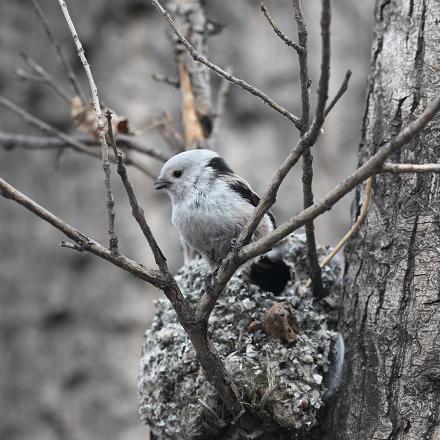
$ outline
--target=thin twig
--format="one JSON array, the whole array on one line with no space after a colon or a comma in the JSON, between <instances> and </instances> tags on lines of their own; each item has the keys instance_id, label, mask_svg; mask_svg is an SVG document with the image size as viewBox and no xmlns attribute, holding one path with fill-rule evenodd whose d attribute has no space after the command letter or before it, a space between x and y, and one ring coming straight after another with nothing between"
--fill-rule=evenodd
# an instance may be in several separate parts
<instances>
[{"instance_id":1,"label":"thin twig","mask_svg":"<svg viewBox=\"0 0 440 440\"><path fill-rule=\"evenodd\" d=\"M173 87L178 89L180 86L180 81L176 78L172 78L164 75L158 74L152 74L151 77L154 81L166 84Z\"/></svg>"},{"instance_id":2,"label":"thin twig","mask_svg":"<svg viewBox=\"0 0 440 440\"><path fill-rule=\"evenodd\" d=\"M347 177L319 201L314 203L314 205L303 211L280 226L274 231L262 238L245 246L239 253L238 258L244 262L261 254L268 251L278 242L298 228L304 225L309 219L313 219L327 211L344 196L362 182L372 175L380 172L382 165L391 154L410 142L414 136L421 132L440 110L440 97L437 97L425 110L417 119L411 122L392 140L378 149L376 153L353 173Z\"/></svg>"},{"instance_id":3,"label":"thin twig","mask_svg":"<svg viewBox=\"0 0 440 440\"><path fill-rule=\"evenodd\" d=\"M328 265L330 261L334 258L341 249L349 240L360 228L364 222L366 218L368 213L369 205L371 199L372 185L372 177L370 176L367 180L366 190L361 212L356 221L351 227L350 229L344 236L335 246L330 254L325 257L320 263L321 269ZM308 288L311 283L310 279L306 285Z\"/></svg>"},{"instance_id":4,"label":"thin twig","mask_svg":"<svg viewBox=\"0 0 440 440\"><path fill-rule=\"evenodd\" d=\"M0 131L0 148L7 150L11 150L15 148L21 148L27 150L41 150L56 149L61 150L65 148L71 148L79 153L83 153L96 158L101 159L101 155L92 149L98 147L88 136L84 135L73 137L60 132L53 127L25 112L24 114L19 114L26 120L36 126L41 130L55 134L55 136L37 136L7 133ZM133 157L126 152L125 163L138 169L144 174L154 180L158 176L139 160ZM130 142L123 141L123 147L137 151L136 147ZM117 163L114 159L110 158L109 161ZM0 95L0 104L3 98Z\"/></svg>"},{"instance_id":5,"label":"thin twig","mask_svg":"<svg viewBox=\"0 0 440 440\"><path fill-rule=\"evenodd\" d=\"M440 164L404 164L384 163L381 169L382 172L390 173L394 174L407 173L425 173L427 172L440 173Z\"/></svg>"},{"instance_id":6,"label":"thin twig","mask_svg":"<svg viewBox=\"0 0 440 440\"><path fill-rule=\"evenodd\" d=\"M19 134L5 133L7 132L0 131L0 148L7 150L12 150L16 148L28 150L43 150L62 149L67 147L71 147L71 145L55 136L38 136ZM76 138L77 141L83 142L83 140ZM87 137L83 136L84 140Z\"/></svg>"},{"instance_id":7,"label":"thin twig","mask_svg":"<svg viewBox=\"0 0 440 440\"><path fill-rule=\"evenodd\" d=\"M158 131L169 147L172 151L179 152L185 151L185 143L182 137L176 127L175 121L171 113L165 111L164 117L160 118L154 118L153 123L158 127ZM168 122L163 123L164 119Z\"/></svg>"},{"instance_id":8,"label":"thin twig","mask_svg":"<svg viewBox=\"0 0 440 440\"><path fill-rule=\"evenodd\" d=\"M112 128L112 112L108 109L106 113L109 139L116 159L118 164L117 171L120 176L128 196L133 216L139 225L153 253L157 265L162 272L169 274L169 270L164 256L154 237L148 224L143 211L137 201L133 187L129 181L127 171L124 164L122 154L118 151Z\"/></svg>"},{"instance_id":9,"label":"thin twig","mask_svg":"<svg viewBox=\"0 0 440 440\"><path fill-rule=\"evenodd\" d=\"M266 213L275 203L278 191L283 181L289 172L303 154L309 145L302 136L298 142L274 176L255 210L240 234L237 240L237 249L249 243L256 229ZM309 80L307 62L307 49L298 54L300 65L300 75L301 91L302 113L300 123L300 131L304 124L308 128L309 112ZM301 5L299 0L293 0L294 13L298 31L299 44L306 49L307 46L307 31L303 16Z\"/></svg>"},{"instance_id":10,"label":"thin twig","mask_svg":"<svg viewBox=\"0 0 440 440\"><path fill-rule=\"evenodd\" d=\"M141 153L145 155L153 158L161 162L166 162L172 155L166 153L160 149L150 146L145 145L138 140L132 136L121 133L118 136L118 140L122 143L122 147Z\"/></svg>"},{"instance_id":11,"label":"thin twig","mask_svg":"<svg viewBox=\"0 0 440 440\"><path fill-rule=\"evenodd\" d=\"M347 70L343 83L342 83L340 88L337 93L333 99L328 105L325 111L325 117L328 117L327 116L336 104L344 94L347 91L350 78L352 74L352 70Z\"/></svg>"},{"instance_id":12,"label":"thin twig","mask_svg":"<svg viewBox=\"0 0 440 440\"><path fill-rule=\"evenodd\" d=\"M300 122L299 118L281 106L263 92L245 81L234 76L208 60L194 49L194 48L179 30L168 12L164 9L158 0L152 0L152 2L157 9L161 12L168 22L176 35L188 51L194 60L202 63L218 75L224 78L234 84L239 86L245 90L261 99L273 109L288 119L299 129L300 127Z\"/></svg>"},{"instance_id":13,"label":"thin twig","mask_svg":"<svg viewBox=\"0 0 440 440\"><path fill-rule=\"evenodd\" d=\"M298 52L298 56L300 71L301 97L302 106L301 127L301 136L305 137L309 129L310 109L309 82L310 83L308 68L308 33L303 14L301 0L292 0L295 20L297 25L298 39L300 44L304 51ZM316 246L316 242L313 219L306 223L305 227L307 247L307 257L309 265L309 271L313 286L313 293L316 298L322 298L324 294ZM314 200L313 190L312 186L313 182L313 158L311 150L313 143L309 142L305 142L305 149L302 157L303 161L303 173L302 177L303 189L303 207L306 209L313 204Z\"/></svg>"},{"instance_id":14,"label":"thin twig","mask_svg":"<svg viewBox=\"0 0 440 440\"><path fill-rule=\"evenodd\" d=\"M96 115L96 120L98 135L101 147L102 161L102 165L104 173L104 182L106 190L106 200L108 220L108 230L110 249L116 256L118 253L118 238L114 228L115 213L114 210L114 202L111 185L111 173L108 152L108 147L105 135L104 121L99 100L98 92L94 80L89 64L86 58L84 50L80 41L73 22L68 11L67 5L64 0L59 0L60 6L64 15L76 47L78 55L82 63L88 79L92 95L94 108Z\"/></svg>"},{"instance_id":15,"label":"thin twig","mask_svg":"<svg viewBox=\"0 0 440 440\"><path fill-rule=\"evenodd\" d=\"M261 10L276 34L286 45L291 47L295 49L298 53L303 53L306 49L302 46L291 39L286 35L282 32L273 20L268 10L265 5L261 2Z\"/></svg>"},{"instance_id":16,"label":"thin twig","mask_svg":"<svg viewBox=\"0 0 440 440\"><path fill-rule=\"evenodd\" d=\"M27 65L47 84L51 86L56 93L70 106L72 98L53 78L45 69L32 58L28 55L23 52L21 54Z\"/></svg>"},{"instance_id":17,"label":"thin twig","mask_svg":"<svg viewBox=\"0 0 440 440\"><path fill-rule=\"evenodd\" d=\"M154 181L157 179L158 175L142 162L132 157L132 155L127 152L126 151L125 155L124 159L123 159L126 165L131 166L135 168L148 177ZM113 158L109 160L113 163L115 161Z\"/></svg>"},{"instance_id":18,"label":"thin twig","mask_svg":"<svg viewBox=\"0 0 440 440\"><path fill-rule=\"evenodd\" d=\"M15 69L15 73L18 77L21 80L35 82L46 83L46 81L40 76L29 73L29 72L22 68L19 67Z\"/></svg>"},{"instance_id":19,"label":"thin twig","mask_svg":"<svg viewBox=\"0 0 440 440\"><path fill-rule=\"evenodd\" d=\"M39 3L38 0L32 0L32 4L44 27L49 39L54 47L58 58L61 64L67 72L69 79L76 94L81 98L82 102L87 102L87 100L76 76L69 61L64 53L60 44L53 32L46 17L44 12Z\"/></svg>"},{"instance_id":20,"label":"thin twig","mask_svg":"<svg viewBox=\"0 0 440 440\"><path fill-rule=\"evenodd\" d=\"M154 286L159 287L163 284L163 277L161 272L146 268L122 255L114 256L109 250L92 239L88 237L67 223L44 208L9 184L4 180L0 178L0 194L4 197L13 200L49 223L69 238L82 247L82 249L98 256L129 272L139 279L149 282Z\"/></svg>"},{"instance_id":21,"label":"thin twig","mask_svg":"<svg viewBox=\"0 0 440 440\"><path fill-rule=\"evenodd\" d=\"M0 95L0 104L6 107L21 117L27 122L44 132L52 134L76 150L94 157L101 157L98 153L90 149L88 146L74 138L58 130L54 127L34 116L15 104L4 96ZM21 142L25 141L30 139L21 136ZM26 142L27 146L28 142Z\"/></svg>"},{"instance_id":22,"label":"thin twig","mask_svg":"<svg viewBox=\"0 0 440 440\"><path fill-rule=\"evenodd\" d=\"M321 37L322 47L320 75L317 96L317 101L314 118L310 128L307 134L307 138L311 144L314 144L320 132L325 119L325 111L328 94L330 74L330 62L331 54L330 35L331 13L331 0L322 0L322 5L321 20L320 24L321 28Z\"/></svg>"}]
</instances>

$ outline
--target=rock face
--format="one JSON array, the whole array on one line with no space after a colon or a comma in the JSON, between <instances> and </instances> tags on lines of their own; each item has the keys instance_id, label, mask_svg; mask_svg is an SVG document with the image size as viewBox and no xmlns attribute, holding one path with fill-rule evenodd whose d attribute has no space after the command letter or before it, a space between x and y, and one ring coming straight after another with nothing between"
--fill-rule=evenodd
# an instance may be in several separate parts
<instances>
[{"instance_id":1,"label":"rock face","mask_svg":"<svg viewBox=\"0 0 440 440\"><path fill-rule=\"evenodd\" d=\"M220 299L210 319L210 333L217 350L222 357L244 403L261 418L268 431L286 429L296 433L307 431L316 424L317 411L322 405L326 388L324 378L328 370L331 347L338 334L333 331L334 320L330 312L338 303L340 288L340 269L336 263L324 270L324 283L331 295L320 304L314 304L310 289L306 288L305 255L304 236L296 235L288 238L276 252L277 268L270 276L277 277L281 261L290 272L290 277L281 293L275 293L254 285L250 269L241 269L231 280L224 294ZM151 328L146 331L138 380L140 412L142 419L160 439L195 439L213 437L226 425L222 415L223 408L196 359L195 351L167 300L158 300L156 304L157 312ZM296 341L289 343L283 338L275 338L262 331L266 312L277 304L291 315L297 331ZM195 302L200 297L207 268L200 259L178 273L177 279L186 297Z\"/></svg>"}]
</instances>

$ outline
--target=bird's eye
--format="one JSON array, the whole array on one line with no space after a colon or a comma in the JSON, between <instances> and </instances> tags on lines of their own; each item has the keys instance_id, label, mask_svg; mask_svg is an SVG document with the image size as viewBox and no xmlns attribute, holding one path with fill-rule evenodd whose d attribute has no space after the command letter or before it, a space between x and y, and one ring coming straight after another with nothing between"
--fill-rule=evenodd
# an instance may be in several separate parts
<instances>
[{"instance_id":1,"label":"bird's eye","mask_svg":"<svg viewBox=\"0 0 440 440\"><path fill-rule=\"evenodd\" d=\"M173 176L177 178L181 177L182 173L182 170L177 170L173 172Z\"/></svg>"}]
</instances>

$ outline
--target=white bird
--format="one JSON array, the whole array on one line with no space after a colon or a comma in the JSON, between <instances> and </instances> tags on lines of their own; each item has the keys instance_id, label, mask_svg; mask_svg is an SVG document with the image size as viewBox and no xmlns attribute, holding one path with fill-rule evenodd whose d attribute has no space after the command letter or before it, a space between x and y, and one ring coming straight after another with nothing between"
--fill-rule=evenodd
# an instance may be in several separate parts
<instances>
[{"instance_id":1,"label":"white bird","mask_svg":"<svg viewBox=\"0 0 440 440\"><path fill-rule=\"evenodd\" d=\"M214 151L203 149L197 149L183 152L174 156L164 164L157 180L154 184L156 190L162 189L170 196L172 204L172 222L178 229L183 239L189 246L202 254L207 261L211 269L217 268L231 249L231 243L237 238L247 222L260 199L247 182L239 176L235 174L223 159ZM268 234L276 228L275 218L272 213L268 212L261 221L253 237L254 240Z\"/></svg>"}]
</instances>

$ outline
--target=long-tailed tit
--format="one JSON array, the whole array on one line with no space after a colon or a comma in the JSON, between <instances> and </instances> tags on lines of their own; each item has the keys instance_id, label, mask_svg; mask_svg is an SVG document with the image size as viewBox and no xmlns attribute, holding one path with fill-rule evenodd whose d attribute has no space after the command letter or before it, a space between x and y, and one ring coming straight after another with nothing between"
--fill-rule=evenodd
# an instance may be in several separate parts
<instances>
[{"instance_id":1,"label":"long-tailed tit","mask_svg":"<svg viewBox=\"0 0 440 440\"><path fill-rule=\"evenodd\" d=\"M176 226L185 242L203 255L212 269L216 269L231 249L231 243L236 239L247 222L260 199L247 182L233 172L224 160L216 153L210 150L199 149L184 152L176 155L165 163L157 180L154 184L156 190L164 189L170 197L172 202L172 223ZM276 226L273 214L269 211L263 218L254 234L253 239L257 239L273 231Z\"/></svg>"}]
</instances>

